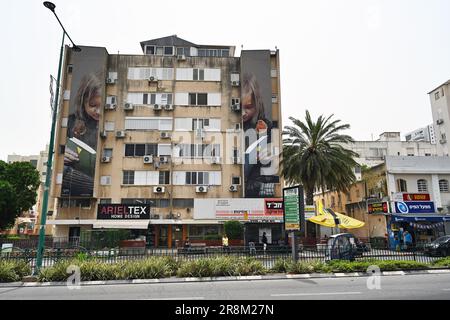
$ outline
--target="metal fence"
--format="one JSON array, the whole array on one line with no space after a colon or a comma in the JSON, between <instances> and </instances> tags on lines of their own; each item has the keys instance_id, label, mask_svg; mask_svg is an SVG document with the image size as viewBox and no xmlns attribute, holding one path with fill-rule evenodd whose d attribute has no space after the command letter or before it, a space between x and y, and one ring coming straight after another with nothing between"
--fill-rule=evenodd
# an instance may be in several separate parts
<instances>
[{"instance_id":1,"label":"metal fence","mask_svg":"<svg viewBox=\"0 0 450 320\"><path fill-rule=\"evenodd\" d=\"M271 268L278 259L292 259L291 248L288 246L279 246L269 247L265 250L261 247L219 247L195 246L188 248L166 249L155 248L151 249L143 248L113 248L101 250L93 250L78 246L66 246L61 248L46 247L43 258L43 267L49 267L60 261L78 258L81 259L94 258L107 263L114 263L144 259L152 257L171 257L177 261L190 261L205 258L225 257L223 256L253 258L259 261L267 268ZM427 255L422 248L411 248L407 250L399 251L387 249L373 248L368 245L362 250L356 250L345 247L335 247L331 248L325 245L299 246L298 261L326 261L340 259L360 261L375 260L390 260L413 261L429 263L439 258ZM17 260L27 261L34 271L36 260L36 249L25 249L14 247L3 251L0 255L0 260Z\"/></svg>"}]
</instances>

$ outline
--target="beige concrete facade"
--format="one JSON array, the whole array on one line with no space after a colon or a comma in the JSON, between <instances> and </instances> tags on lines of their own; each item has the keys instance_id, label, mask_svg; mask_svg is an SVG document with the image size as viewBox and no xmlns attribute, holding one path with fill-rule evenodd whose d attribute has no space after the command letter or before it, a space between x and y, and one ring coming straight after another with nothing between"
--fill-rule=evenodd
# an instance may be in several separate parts
<instances>
[{"instance_id":1,"label":"beige concrete facade","mask_svg":"<svg viewBox=\"0 0 450 320\"><path fill-rule=\"evenodd\" d=\"M54 213L50 220L63 220L80 221L61 225L54 221L48 222L54 225L54 236L68 236L69 228L81 226L81 230L93 228L90 222L96 219L97 205L102 201L117 204L122 203L123 199L148 199L169 201L167 205L153 208L152 213L164 221L151 220L150 224L168 226L169 248L177 231L184 240L189 234L188 224L196 224L193 220L193 208L174 206L174 200L181 199L208 198L243 198L243 148L242 113L231 110L231 99L241 97L240 86L231 84L230 74L240 72L240 57L188 57L179 60L176 56L136 55L108 55L107 72L117 72L117 82L105 84L104 101L110 96L116 97L116 110L103 110L99 123L99 133L107 129L106 124L114 123L114 130L107 131L106 137L99 137L98 141L94 190L90 204L76 207L61 207L61 177L64 165L64 154L60 152L60 146L65 146L67 135L66 121L69 116L69 92L73 78L68 69L72 62L71 52L66 46L65 63L63 69L63 89L57 125L54 166L49 207ZM169 144L172 152L169 163L160 163L159 169L151 164L144 164L142 156L125 156L125 144L149 144ZM194 185L174 185L174 173L180 171L220 172L220 183L209 185L208 193L197 193ZM171 93L174 110L155 111L149 104L133 104L134 110L123 110L130 93ZM220 161L216 164L211 163L212 158L183 158L174 154L174 147L181 142L189 144L220 144ZM171 138L162 138L160 130L125 130L125 122L126 117L143 117L168 118L172 119L172 130L162 130L171 133ZM124 170L169 171L170 179L169 183L159 185L131 185L123 183ZM203 139L197 138L194 130L187 131L177 130L174 120L179 118L220 119L220 130L206 131ZM276 97L272 105L272 120L278 123L277 128L282 128L280 104L279 51L271 51L270 55L272 74L272 95ZM220 94L220 106L182 106L177 104L176 93L211 93ZM151 82L147 79L137 80L128 77L130 68L173 68L173 79ZM220 79L216 81L177 80L176 71L181 68L192 68L220 70ZM274 130L275 136L272 140L281 152L281 130ZM237 192L230 191L233 177L241 177ZM281 197L283 181L275 186L273 197ZM112 149L110 161L106 163L102 161L105 149ZM159 195L152 189L157 186L165 186L165 191ZM124 129L126 133L125 138L116 138L115 132ZM232 163L235 156L233 148L237 149L241 160L237 163ZM105 185L100 184L102 177L108 177L109 183ZM181 225L182 229L175 231L175 225ZM230 56L234 51L234 47L230 47Z\"/></svg>"}]
</instances>

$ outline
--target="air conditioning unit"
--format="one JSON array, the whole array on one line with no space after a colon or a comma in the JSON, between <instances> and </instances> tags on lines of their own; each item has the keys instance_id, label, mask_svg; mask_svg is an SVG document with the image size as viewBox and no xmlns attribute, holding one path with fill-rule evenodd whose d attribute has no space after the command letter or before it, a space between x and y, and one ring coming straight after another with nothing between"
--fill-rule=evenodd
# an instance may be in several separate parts
<instances>
[{"instance_id":1,"label":"air conditioning unit","mask_svg":"<svg viewBox=\"0 0 450 320\"><path fill-rule=\"evenodd\" d=\"M156 193L164 193L165 191L165 187L161 186L157 186L153 188L153 192Z\"/></svg>"},{"instance_id":2,"label":"air conditioning unit","mask_svg":"<svg viewBox=\"0 0 450 320\"><path fill-rule=\"evenodd\" d=\"M166 111L170 111L174 110L174 109L173 105L167 104L167 106L166 104L164 108Z\"/></svg>"},{"instance_id":3,"label":"air conditioning unit","mask_svg":"<svg viewBox=\"0 0 450 320\"><path fill-rule=\"evenodd\" d=\"M196 188L196 192L199 193L207 193L208 189L208 186L197 186Z\"/></svg>"},{"instance_id":4,"label":"air conditioning unit","mask_svg":"<svg viewBox=\"0 0 450 320\"><path fill-rule=\"evenodd\" d=\"M211 162L213 164L220 164L221 162L221 158L219 157L212 157Z\"/></svg>"},{"instance_id":5,"label":"air conditioning unit","mask_svg":"<svg viewBox=\"0 0 450 320\"><path fill-rule=\"evenodd\" d=\"M444 123L444 120L443 119L439 119L435 122L439 125L440 125Z\"/></svg>"},{"instance_id":6,"label":"air conditioning unit","mask_svg":"<svg viewBox=\"0 0 450 320\"><path fill-rule=\"evenodd\" d=\"M439 140L440 144L444 144L448 141L445 139L441 139Z\"/></svg>"},{"instance_id":7,"label":"air conditioning unit","mask_svg":"<svg viewBox=\"0 0 450 320\"><path fill-rule=\"evenodd\" d=\"M160 156L159 159L160 163L168 163L169 161L169 157L167 156Z\"/></svg>"},{"instance_id":8,"label":"air conditioning unit","mask_svg":"<svg viewBox=\"0 0 450 320\"><path fill-rule=\"evenodd\" d=\"M240 84L240 82L238 81L233 81L231 82L232 86L239 86Z\"/></svg>"},{"instance_id":9,"label":"air conditioning unit","mask_svg":"<svg viewBox=\"0 0 450 320\"><path fill-rule=\"evenodd\" d=\"M104 130L100 132L100 137L102 138L106 138L107 136L107 132L108 131Z\"/></svg>"},{"instance_id":10,"label":"air conditioning unit","mask_svg":"<svg viewBox=\"0 0 450 320\"><path fill-rule=\"evenodd\" d=\"M149 155L147 155L143 157L143 160L144 164L149 164L153 163L153 156Z\"/></svg>"},{"instance_id":11,"label":"air conditioning unit","mask_svg":"<svg viewBox=\"0 0 450 320\"><path fill-rule=\"evenodd\" d=\"M117 106L116 104L106 104L105 106L105 110L115 110Z\"/></svg>"},{"instance_id":12,"label":"air conditioning unit","mask_svg":"<svg viewBox=\"0 0 450 320\"><path fill-rule=\"evenodd\" d=\"M154 105L153 106L153 110L157 111L162 110L162 106L157 104L156 104Z\"/></svg>"},{"instance_id":13,"label":"air conditioning unit","mask_svg":"<svg viewBox=\"0 0 450 320\"><path fill-rule=\"evenodd\" d=\"M112 78L107 78L106 81L108 84L114 84L117 80L118 79Z\"/></svg>"},{"instance_id":14,"label":"air conditioning unit","mask_svg":"<svg viewBox=\"0 0 450 320\"><path fill-rule=\"evenodd\" d=\"M116 131L116 138L124 138L125 136L125 131L121 130L122 131Z\"/></svg>"},{"instance_id":15,"label":"air conditioning unit","mask_svg":"<svg viewBox=\"0 0 450 320\"><path fill-rule=\"evenodd\" d=\"M186 60L186 56L184 54L182 55L177 55L177 60Z\"/></svg>"},{"instance_id":16,"label":"air conditioning unit","mask_svg":"<svg viewBox=\"0 0 450 320\"><path fill-rule=\"evenodd\" d=\"M160 134L160 138L164 139L171 138L171 133L169 132L161 132Z\"/></svg>"},{"instance_id":17,"label":"air conditioning unit","mask_svg":"<svg viewBox=\"0 0 450 320\"><path fill-rule=\"evenodd\" d=\"M107 163L111 162L111 157L105 156L102 157L102 161L103 163Z\"/></svg>"},{"instance_id":18,"label":"air conditioning unit","mask_svg":"<svg viewBox=\"0 0 450 320\"><path fill-rule=\"evenodd\" d=\"M229 191L232 192L237 192L238 190L238 185L232 185L229 187Z\"/></svg>"},{"instance_id":19,"label":"air conditioning unit","mask_svg":"<svg viewBox=\"0 0 450 320\"><path fill-rule=\"evenodd\" d=\"M156 82L157 80L154 76L150 76L149 78L149 82Z\"/></svg>"},{"instance_id":20,"label":"air conditioning unit","mask_svg":"<svg viewBox=\"0 0 450 320\"><path fill-rule=\"evenodd\" d=\"M134 108L133 104L129 103L125 103L124 108L124 110L133 110Z\"/></svg>"},{"instance_id":21,"label":"air conditioning unit","mask_svg":"<svg viewBox=\"0 0 450 320\"><path fill-rule=\"evenodd\" d=\"M239 157L233 157L232 160L233 164L241 164L241 158Z\"/></svg>"},{"instance_id":22,"label":"air conditioning unit","mask_svg":"<svg viewBox=\"0 0 450 320\"><path fill-rule=\"evenodd\" d=\"M241 108L240 104L235 104L231 106L231 110L236 112L237 111L241 111Z\"/></svg>"}]
</instances>

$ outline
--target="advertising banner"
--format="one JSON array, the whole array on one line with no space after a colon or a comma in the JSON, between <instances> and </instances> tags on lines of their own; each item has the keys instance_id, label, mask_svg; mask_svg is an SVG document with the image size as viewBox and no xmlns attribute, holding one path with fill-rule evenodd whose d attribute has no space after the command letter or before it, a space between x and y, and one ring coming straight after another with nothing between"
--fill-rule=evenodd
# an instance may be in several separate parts
<instances>
[{"instance_id":1,"label":"advertising banner","mask_svg":"<svg viewBox=\"0 0 450 320\"><path fill-rule=\"evenodd\" d=\"M315 208L315 206L313 205L305 205L305 219L308 219L316 215Z\"/></svg>"},{"instance_id":2,"label":"advertising banner","mask_svg":"<svg viewBox=\"0 0 450 320\"><path fill-rule=\"evenodd\" d=\"M134 219L132 220L141 219L150 219L150 205L134 205L112 204L98 204L97 219L100 220L121 220Z\"/></svg>"},{"instance_id":3,"label":"advertising banner","mask_svg":"<svg viewBox=\"0 0 450 320\"><path fill-rule=\"evenodd\" d=\"M94 188L95 168L97 156L98 124L103 107L107 60L107 51L103 48L81 46L82 52L71 52L71 62L73 66L69 106L69 114L67 128L67 137L64 156L64 166L61 193L62 197L72 196L81 197L92 197Z\"/></svg>"},{"instance_id":4,"label":"advertising banner","mask_svg":"<svg viewBox=\"0 0 450 320\"><path fill-rule=\"evenodd\" d=\"M393 197L393 200L398 202L407 201L430 201L430 194L426 193L395 193Z\"/></svg>"},{"instance_id":5,"label":"advertising banner","mask_svg":"<svg viewBox=\"0 0 450 320\"><path fill-rule=\"evenodd\" d=\"M278 173L279 163L279 143L277 143L278 135L274 133L279 130L273 128L272 109L272 88L270 50L259 50L245 51L241 51L241 94L242 114L245 142L244 175L245 187L244 194L246 198L261 198L273 196L275 193L275 184L280 182Z\"/></svg>"},{"instance_id":6,"label":"advertising banner","mask_svg":"<svg viewBox=\"0 0 450 320\"><path fill-rule=\"evenodd\" d=\"M395 212L398 213L404 213L402 214L411 213L435 213L435 209L434 202L395 202Z\"/></svg>"},{"instance_id":7,"label":"advertising banner","mask_svg":"<svg viewBox=\"0 0 450 320\"><path fill-rule=\"evenodd\" d=\"M369 214L378 214L389 213L389 207L388 202L377 202L375 203L369 203L368 206L367 210Z\"/></svg>"},{"instance_id":8,"label":"advertising banner","mask_svg":"<svg viewBox=\"0 0 450 320\"><path fill-rule=\"evenodd\" d=\"M285 231L299 231L301 228L301 217L304 213L304 207L303 200L304 202L303 190L303 186L294 186L296 187L283 188L283 199L284 217Z\"/></svg>"},{"instance_id":9,"label":"advertising banner","mask_svg":"<svg viewBox=\"0 0 450 320\"><path fill-rule=\"evenodd\" d=\"M215 215L216 219L225 221L228 220L237 220L245 222L282 222L283 219L282 198L269 198L267 199L217 199L213 200L213 210L215 210ZM195 202L200 205L201 201ZM211 206L207 209L210 210ZM194 217L196 215L194 211Z\"/></svg>"}]
</instances>

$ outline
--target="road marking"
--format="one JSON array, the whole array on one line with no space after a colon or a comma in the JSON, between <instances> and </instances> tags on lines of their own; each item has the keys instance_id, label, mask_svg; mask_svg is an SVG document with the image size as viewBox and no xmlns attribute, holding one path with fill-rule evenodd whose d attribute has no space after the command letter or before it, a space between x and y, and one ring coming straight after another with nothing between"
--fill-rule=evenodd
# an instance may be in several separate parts
<instances>
[{"instance_id":1,"label":"road marking","mask_svg":"<svg viewBox=\"0 0 450 320\"><path fill-rule=\"evenodd\" d=\"M201 300L206 298L204 297L171 297L169 298L149 298L139 299L142 300Z\"/></svg>"},{"instance_id":2,"label":"road marking","mask_svg":"<svg viewBox=\"0 0 450 320\"><path fill-rule=\"evenodd\" d=\"M283 294L272 294L270 295L274 297L279 296L311 296L330 295L354 295L361 294L361 292L330 292L326 293L301 293Z\"/></svg>"},{"instance_id":3,"label":"road marking","mask_svg":"<svg viewBox=\"0 0 450 320\"><path fill-rule=\"evenodd\" d=\"M444 291L450 291L450 289L441 289Z\"/></svg>"}]
</instances>

